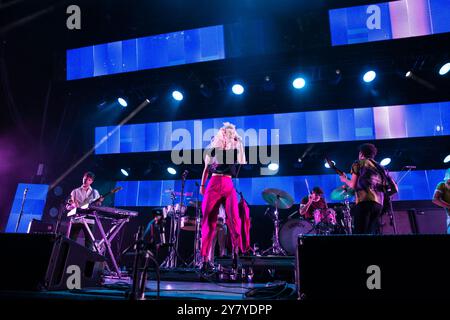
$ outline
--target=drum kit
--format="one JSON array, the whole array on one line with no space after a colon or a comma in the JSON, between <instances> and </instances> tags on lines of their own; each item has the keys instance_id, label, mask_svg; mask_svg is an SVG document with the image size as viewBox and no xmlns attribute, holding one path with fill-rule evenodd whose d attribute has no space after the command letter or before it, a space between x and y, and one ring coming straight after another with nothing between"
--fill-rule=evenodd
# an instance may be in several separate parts
<instances>
[{"instance_id":1,"label":"drum kit","mask_svg":"<svg viewBox=\"0 0 450 320\"><path fill-rule=\"evenodd\" d=\"M163 215L162 220L164 224L168 224L169 229L160 230L160 234L165 234L165 236L160 239L163 244L167 244L170 248L168 256L160 266L164 268L176 268L178 264L179 253L178 252L180 236L180 231L195 232L194 247L194 260L190 264L199 265L200 263L200 241L201 205L201 201L189 201L187 205L182 204L182 198L189 194L183 193L183 194L172 192L171 193L172 204L162 208ZM176 195L180 195L180 203L175 203ZM168 239L168 243L163 243L162 239Z\"/></svg>"},{"instance_id":2,"label":"drum kit","mask_svg":"<svg viewBox=\"0 0 450 320\"><path fill-rule=\"evenodd\" d=\"M267 215L269 212L274 225L273 245L261 253L264 255L294 255L297 245L297 239L300 234L319 234L323 235L334 234L351 234L352 230L352 224L350 212L350 200L354 195L354 190L342 187L338 187L332 191L331 196L332 200L341 202L345 205L341 211L342 215L338 215L335 210L331 208L319 209L314 210L314 219L309 220L303 217L297 218L291 218L297 211L290 215L282 224L279 217L279 209L288 209L292 207L294 203L294 199L286 192L282 190L270 188L266 189L262 192L262 196L266 203L272 207L265 211Z\"/></svg>"}]
</instances>

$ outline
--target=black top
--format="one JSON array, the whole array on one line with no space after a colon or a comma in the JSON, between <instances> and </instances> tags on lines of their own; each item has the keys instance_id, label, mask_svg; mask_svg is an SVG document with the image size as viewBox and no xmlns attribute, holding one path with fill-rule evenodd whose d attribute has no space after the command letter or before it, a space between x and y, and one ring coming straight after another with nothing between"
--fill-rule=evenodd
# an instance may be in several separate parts
<instances>
[{"instance_id":1,"label":"black top","mask_svg":"<svg viewBox=\"0 0 450 320\"><path fill-rule=\"evenodd\" d=\"M209 167L209 171L211 174L214 173L228 175L235 177L237 173L239 164L237 159L238 151L237 149L233 149L225 150L217 148L208 149L207 153L213 160Z\"/></svg>"}]
</instances>

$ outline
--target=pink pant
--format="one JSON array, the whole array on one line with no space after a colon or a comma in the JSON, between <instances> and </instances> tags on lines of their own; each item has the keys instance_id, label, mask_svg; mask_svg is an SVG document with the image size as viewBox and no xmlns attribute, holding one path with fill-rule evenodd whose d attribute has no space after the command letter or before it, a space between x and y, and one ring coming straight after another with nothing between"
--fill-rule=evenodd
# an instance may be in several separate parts
<instances>
[{"instance_id":1,"label":"pink pant","mask_svg":"<svg viewBox=\"0 0 450 320\"><path fill-rule=\"evenodd\" d=\"M231 237L233 249L235 252L239 247L242 251L241 228L241 221L239 215L238 199L237 198L235 189L231 178L224 176L212 176L209 182L204 195L202 205L203 218L202 221L202 242L201 253L202 257L207 258L209 254L211 247L220 206L223 203L226 213L226 221Z\"/></svg>"}]
</instances>

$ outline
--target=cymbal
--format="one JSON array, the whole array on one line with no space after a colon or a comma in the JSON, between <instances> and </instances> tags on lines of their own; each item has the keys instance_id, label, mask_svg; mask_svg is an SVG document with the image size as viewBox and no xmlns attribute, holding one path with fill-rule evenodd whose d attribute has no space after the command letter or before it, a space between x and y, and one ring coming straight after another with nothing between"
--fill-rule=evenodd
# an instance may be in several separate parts
<instances>
[{"instance_id":1,"label":"cymbal","mask_svg":"<svg viewBox=\"0 0 450 320\"><path fill-rule=\"evenodd\" d=\"M196 207L197 205L196 201L189 201L187 206L190 207ZM199 208L200 207L202 206L202 201L198 201Z\"/></svg>"},{"instance_id":2,"label":"cymbal","mask_svg":"<svg viewBox=\"0 0 450 320\"><path fill-rule=\"evenodd\" d=\"M165 190L164 193L172 193L176 196L181 196L182 194L183 193L179 192L178 192L168 189L169 190ZM193 192L186 192L184 193L183 194L183 196L187 197L188 196L193 196Z\"/></svg>"},{"instance_id":3,"label":"cymbal","mask_svg":"<svg viewBox=\"0 0 450 320\"><path fill-rule=\"evenodd\" d=\"M355 196L355 190L344 186L341 186L334 189L331 194L331 199L337 201L343 201L346 199L351 198Z\"/></svg>"},{"instance_id":4,"label":"cymbal","mask_svg":"<svg viewBox=\"0 0 450 320\"><path fill-rule=\"evenodd\" d=\"M262 195L263 199L270 205L276 207L276 206L280 209L286 209L290 208L293 204L294 203L294 199L286 192L282 190L272 188L268 188L268 189L263 190Z\"/></svg>"}]
</instances>

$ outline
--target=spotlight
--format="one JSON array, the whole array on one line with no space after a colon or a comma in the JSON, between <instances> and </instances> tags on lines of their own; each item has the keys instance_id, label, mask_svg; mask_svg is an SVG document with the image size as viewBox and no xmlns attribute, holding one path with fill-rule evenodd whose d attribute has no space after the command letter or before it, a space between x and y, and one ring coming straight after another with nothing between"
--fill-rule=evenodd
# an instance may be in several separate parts
<instances>
[{"instance_id":1,"label":"spotlight","mask_svg":"<svg viewBox=\"0 0 450 320\"><path fill-rule=\"evenodd\" d=\"M127 177L129 176L129 174L127 170L123 169L120 170L123 175Z\"/></svg>"},{"instance_id":2,"label":"spotlight","mask_svg":"<svg viewBox=\"0 0 450 320\"><path fill-rule=\"evenodd\" d=\"M55 187L53 191L54 195L59 197L60 196L63 194L63 190L61 186L60 187L59 185Z\"/></svg>"},{"instance_id":3,"label":"spotlight","mask_svg":"<svg viewBox=\"0 0 450 320\"><path fill-rule=\"evenodd\" d=\"M386 158L382 159L380 163L382 166L386 166L390 164L391 162L391 158Z\"/></svg>"},{"instance_id":4,"label":"spotlight","mask_svg":"<svg viewBox=\"0 0 450 320\"><path fill-rule=\"evenodd\" d=\"M56 218L58 216L59 212L58 208L54 207L53 207L49 210L49 214L52 218Z\"/></svg>"},{"instance_id":5,"label":"spotlight","mask_svg":"<svg viewBox=\"0 0 450 320\"><path fill-rule=\"evenodd\" d=\"M325 162L324 166L326 167L324 168L330 169L330 164L329 166L328 162ZM334 166L336 164L335 161L331 161L333 164Z\"/></svg>"},{"instance_id":6,"label":"spotlight","mask_svg":"<svg viewBox=\"0 0 450 320\"><path fill-rule=\"evenodd\" d=\"M372 70L371 70L367 72L366 72L363 77L363 81L367 83L369 83L373 81L376 77L376 72Z\"/></svg>"},{"instance_id":7,"label":"spotlight","mask_svg":"<svg viewBox=\"0 0 450 320\"><path fill-rule=\"evenodd\" d=\"M441 68L440 67L439 74L442 76L447 74L450 70L450 62L449 63L445 63Z\"/></svg>"},{"instance_id":8,"label":"spotlight","mask_svg":"<svg viewBox=\"0 0 450 320\"><path fill-rule=\"evenodd\" d=\"M183 99L183 94L179 91L176 90L172 92L172 96L174 100L178 101L182 101Z\"/></svg>"},{"instance_id":9,"label":"spotlight","mask_svg":"<svg viewBox=\"0 0 450 320\"><path fill-rule=\"evenodd\" d=\"M272 171L277 171L279 169L279 165L276 163L271 163L268 165L268 169Z\"/></svg>"},{"instance_id":10,"label":"spotlight","mask_svg":"<svg viewBox=\"0 0 450 320\"><path fill-rule=\"evenodd\" d=\"M177 172L174 168L170 167L167 168L168 173L172 174L170 175L175 175Z\"/></svg>"},{"instance_id":11,"label":"spotlight","mask_svg":"<svg viewBox=\"0 0 450 320\"><path fill-rule=\"evenodd\" d=\"M123 107L127 107L128 105L127 101L123 98L121 97L120 96L117 100L119 104Z\"/></svg>"},{"instance_id":12,"label":"spotlight","mask_svg":"<svg viewBox=\"0 0 450 320\"><path fill-rule=\"evenodd\" d=\"M293 80L292 84L295 89L301 89L305 87L306 83L305 79L300 77L301 78L297 78Z\"/></svg>"},{"instance_id":13,"label":"spotlight","mask_svg":"<svg viewBox=\"0 0 450 320\"><path fill-rule=\"evenodd\" d=\"M446 156L443 161L445 163L449 163L450 161L450 154Z\"/></svg>"},{"instance_id":14,"label":"spotlight","mask_svg":"<svg viewBox=\"0 0 450 320\"><path fill-rule=\"evenodd\" d=\"M410 71L408 71L405 75L406 78L411 78L413 75L414 74Z\"/></svg>"},{"instance_id":15,"label":"spotlight","mask_svg":"<svg viewBox=\"0 0 450 320\"><path fill-rule=\"evenodd\" d=\"M240 84L234 84L232 87L232 91L235 95L239 95L243 94L244 90L244 87Z\"/></svg>"}]
</instances>

